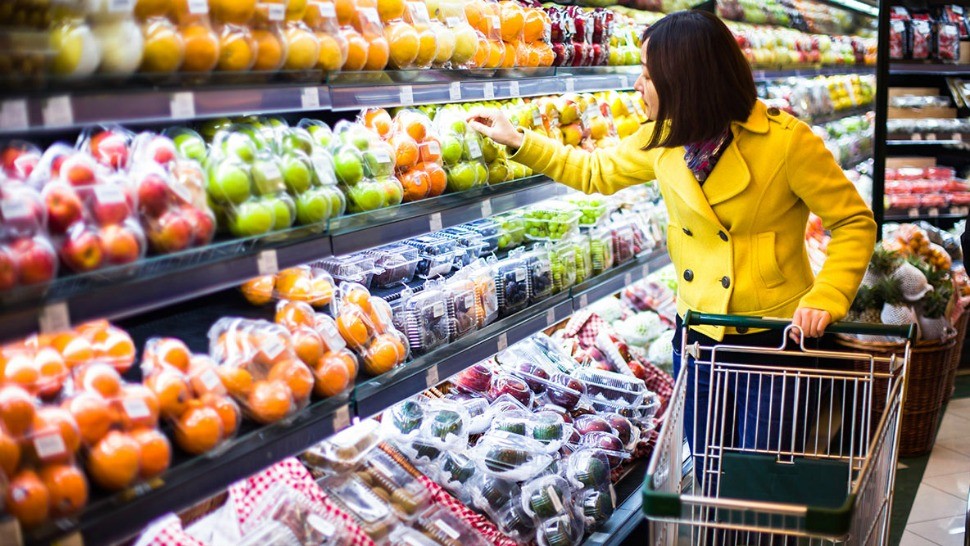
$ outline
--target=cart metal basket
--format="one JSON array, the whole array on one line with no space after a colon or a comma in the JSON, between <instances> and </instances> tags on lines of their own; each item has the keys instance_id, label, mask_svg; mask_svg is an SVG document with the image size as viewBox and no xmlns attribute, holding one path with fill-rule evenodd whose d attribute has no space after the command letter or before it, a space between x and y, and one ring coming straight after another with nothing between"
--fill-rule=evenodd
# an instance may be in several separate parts
<instances>
[{"instance_id":1,"label":"cart metal basket","mask_svg":"<svg viewBox=\"0 0 970 546\"><path fill-rule=\"evenodd\" d=\"M826 545L887 545L901 413L911 341L915 340L915 328L864 324L835 323L826 332L885 335L907 339L899 355L877 356L848 352L788 348L794 341L775 348L687 344L687 329L696 325L783 330L785 341L793 328L790 322L772 319L686 313L681 354L685 356L663 427L648 468L643 491L643 509L650 522L650 543L656 546L687 545L727 546ZM684 438L688 378L686 356L693 358L695 391L699 377L709 379L709 398L706 405L694 401L694 438ZM868 372L854 370L850 362L866 359L871 364ZM879 372L878 362L889 362L888 372ZM743 396L748 397L739 417L739 408ZM760 363L747 365L753 354ZM691 457L690 446L701 446Z\"/></svg>"}]
</instances>

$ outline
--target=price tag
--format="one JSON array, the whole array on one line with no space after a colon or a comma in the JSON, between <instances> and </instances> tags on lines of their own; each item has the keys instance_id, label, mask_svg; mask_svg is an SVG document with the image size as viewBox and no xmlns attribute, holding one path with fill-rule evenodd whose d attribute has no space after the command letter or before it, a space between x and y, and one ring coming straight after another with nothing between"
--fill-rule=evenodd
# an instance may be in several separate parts
<instances>
[{"instance_id":1,"label":"price tag","mask_svg":"<svg viewBox=\"0 0 970 546\"><path fill-rule=\"evenodd\" d=\"M961 142L963 141L963 137L961 133L953 133L951 140L958 141L956 142Z\"/></svg>"},{"instance_id":2,"label":"price tag","mask_svg":"<svg viewBox=\"0 0 970 546\"><path fill-rule=\"evenodd\" d=\"M440 383L438 371L436 366L432 366L434 367L428 369L426 373L426 384L427 388L432 388L436 386Z\"/></svg>"},{"instance_id":3,"label":"price tag","mask_svg":"<svg viewBox=\"0 0 970 546\"><path fill-rule=\"evenodd\" d=\"M191 118L195 117L195 112L194 93L190 92L180 92L172 94L170 102L170 110L172 119L178 119Z\"/></svg>"},{"instance_id":4,"label":"price tag","mask_svg":"<svg viewBox=\"0 0 970 546\"><path fill-rule=\"evenodd\" d=\"M134 0L109 0L108 5L108 13L129 13L133 10L134 4Z\"/></svg>"},{"instance_id":5,"label":"price tag","mask_svg":"<svg viewBox=\"0 0 970 546\"><path fill-rule=\"evenodd\" d=\"M609 491L611 499L612 505L615 507L617 503L616 495L615 490L612 483L610 483L609 486Z\"/></svg>"},{"instance_id":6,"label":"price tag","mask_svg":"<svg viewBox=\"0 0 970 546\"><path fill-rule=\"evenodd\" d=\"M198 377L207 391L216 391L222 385L218 374L212 368L208 368Z\"/></svg>"},{"instance_id":7,"label":"price tag","mask_svg":"<svg viewBox=\"0 0 970 546\"><path fill-rule=\"evenodd\" d=\"M455 529L442 520L439 519L435 521L435 526L453 540L457 540L461 537L460 532Z\"/></svg>"},{"instance_id":8,"label":"price tag","mask_svg":"<svg viewBox=\"0 0 970 546\"><path fill-rule=\"evenodd\" d=\"M920 216L919 215L919 209L917 208L911 208L907 210L908 217L913 218Z\"/></svg>"},{"instance_id":9,"label":"price tag","mask_svg":"<svg viewBox=\"0 0 970 546\"><path fill-rule=\"evenodd\" d=\"M460 25L461 21L459 17L455 16L445 17L445 22L448 27L453 29Z\"/></svg>"},{"instance_id":10,"label":"price tag","mask_svg":"<svg viewBox=\"0 0 970 546\"><path fill-rule=\"evenodd\" d=\"M319 318L315 321L315 325L318 330L322 330L323 338L327 345L333 351L338 351L342 349L346 346L346 341L340 335L332 318L324 316L323 318Z\"/></svg>"},{"instance_id":11,"label":"price tag","mask_svg":"<svg viewBox=\"0 0 970 546\"><path fill-rule=\"evenodd\" d=\"M376 8L372 7L367 8L358 8L358 13L363 23L368 23L372 25L380 25L380 18Z\"/></svg>"},{"instance_id":12,"label":"price tag","mask_svg":"<svg viewBox=\"0 0 970 546\"><path fill-rule=\"evenodd\" d=\"M440 212L434 212L429 217L429 227L430 231L438 231L442 229L442 218Z\"/></svg>"},{"instance_id":13,"label":"price tag","mask_svg":"<svg viewBox=\"0 0 970 546\"><path fill-rule=\"evenodd\" d=\"M533 127L543 126L543 123L541 113L536 109L532 109L532 115Z\"/></svg>"},{"instance_id":14,"label":"price tag","mask_svg":"<svg viewBox=\"0 0 970 546\"><path fill-rule=\"evenodd\" d=\"M268 5L268 12L267 17L269 21L274 22L279 22L284 20L285 16L285 12L286 6L283 4L274 4L276 3Z\"/></svg>"},{"instance_id":15,"label":"price tag","mask_svg":"<svg viewBox=\"0 0 970 546\"><path fill-rule=\"evenodd\" d=\"M445 304L442 302L438 302L433 306L432 311L433 319L437 319L441 317L445 314Z\"/></svg>"},{"instance_id":16,"label":"price tag","mask_svg":"<svg viewBox=\"0 0 970 546\"><path fill-rule=\"evenodd\" d=\"M208 0L188 0L188 10L190 14L200 15L204 14L208 14ZM330 9L333 10L332 4Z\"/></svg>"},{"instance_id":17,"label":"price tag","mask_svg":"<svg viewBox=\"0 0 970 546\"><path fill-rule=\"evenodd\" d=\"M380 164L386 164L391 162L391 158L390 154L386 149L380 148L375 148L370 151L375 161Z\"/></svg>"},{"instance_id":18,"label":"price tag","mask_svg":"<svg viewBox=\"0 0 970 546\"><path fill-rule=\"evenodd\" d=\"M148 406L142 398L137 397L135 398L126 398L122 403L123 408L127 416L132 420L143 419L152 415L148 407Z\"/></svg>"},{"instance_id":19,"label":"price tag","mask_svg":"<svg viewBox=\"0 0 970 546\"><path fill-rule=\"evenodd\" d=\"M522 282L526 279L527 272L525 269L519 268L514 271L514 277L516 282Z\"/></svg>"},{"instance_id":20,"label":"price tag","mask_svg":"<svg viewBox=\"0 0 970 546\"><path fill-rule=\"evenodd\" d=\"M546 323L547 327L552 325L556 323L556 319L555 308L547 310L546 315Z\"/></svg>"},{"instance_id":21,"label":"price tag","mask_svg":"<svg viewBox=\"0 0 970 546\"><path fill-rule=\"evenodd\" d=\"M935 207L933 207L928 209L928 215L931 217L938 217L939 215L939 209Z\"/></svg>"},{"instance_id":22,"label":"price tag","mask_svg":"<svg viewBox=\"0 0 970 546\"><path fill-rule=\"evenodd\" d=\"M565 79L565 87L567 92L574 92L575 90L575 82L573 78L569 78Z\"/></svg>"},{"instance_id":23,"label":"price tag","mask_svg":"<svg viewBox=\"0 0 970 546\"><path fill-rule=\"evenodd\" d=\"M481 214L483 218L487 218L491 216L493 212L491 200L487 198L481 204Z\"/></svg>"},{"instance_id":24,"label":"price tag","mask_svg":"<svg viewBox=\"0 0 970 546\"><path fill-rule=\"evenodd\" d=\"M70 328L70 322L67 302L61 301L44 306L39 317L39 329L41 334L62 332Z\"/></svg>"},{"instance_id":25,"label":"price tag","mask_svg":"<svg viewBox=\"0 0 970 546\"><path fill-rule=\"evenodd\" d=\"M624 276L624 285L627 286L631 285L633 281L632 274L631 272L627 272Z\"/></svg>"},{"instance_id":26,"label":"price tag","mask_svg":"<svg viewBox=\"0 0 970 546\"><path fill-rule=\"evenodd\" d=\"M42 460L47 460L65 454L67 451L64 441L59 433L52 433L35 437L33 443L38 457Z\"/></svg>"},{"instance_id":27,"label":"price tag","mask_svg":"<svg viewBox=\"0 0 970 546\"><path fill-rule=\"evenodd\" d=\"M926 140L930 141L934 141L937 140L936 134L934 133L927 133L926 136Z\"/></svg>"},{"instance_id":28,"label":"price tag","mask_svg":"<svg viewBox=\"0 0 970 546\"><path fill-rule=\"evenodd\" d=\"M430 18L427 6L422 2L413 1L415 2L408 2L409 12L411 16L412 22L421 25L426 25L430 24Z\"/></svg>"},{"instance_id":29,"label":"price tag","mask_svg":"<svg viewBox=\"0 0 970 546\"><path fill-rule=\"evenodd\" d=\"M914 141L919 141L923 140L923 139L922 135L918 133L914 133L911 137L911 140Z\"/></svg>"},{"instance_id":30,"label":"price tag","mask_svg":"<svg viewBox=\"0 0 970 546\"><path fill-rule=\"evenodd\" d=\"M332 537L336 530L336 527L331 523L325 520L321 517L315 514L309 514L306 519L307 524L315 530L327 537Z\"/></svg>"},{"instance_id":31,"label":"price tag","mask_svg":"<svg viewBox=\"0 0 970 546\"><path fill-rule=\"evenodd\" d=\"M471 159L477 159L482 157L482 151L479 143L476 139L472 139L467 141L468 153Z\"/></svg>"},{"instance_id":32,"label":"price tag","mask_svg":"<svg viewBox=\"0 0 970 546\"><path fill-rule=\"evenodd\" d=\"M650 272L650 268L649 264L643 264L641 268L641 272L642 278L647 278Z\"/></svg>"},{"instance_id":33,"label":"price tag","mask_svg":"<svg viewBox=\"0 0 970 546\"><path fill-rule=\"evenodd\" d=\"M621 75L620 78L620 83L621 89L628 89L630 86L629 81L629 77L625 75Z\"/></svg>"},{"instance_id":34,"label":"price tag","mask_svg":"<svg viewBox=\"0 0 970 546\"><path fill-rule=\"evenodd\" d=\"M314 87L304 87L301 93L301 105L303 109L318 109L320 105L320 97L318 88Z\"/></svg>"},{"instance_id":35,"label":"price tag","mask_svg":"<svg viewBox=\"0 0 970 546\"><path fill-rule=\"evenodd\" d=\"M581 309L582 308L584 308L588 306L588 295L583 293L580 297L579 301Z\"/></svg>"},{"instance_id":36,"label":"price tag","mask_svg":"<svg viewBox=\"0 0 970 546\"><path fill-rule=\"evenodd\" d=\"M461 86L460 82L452 82L449 87L449 100L454 101L460 101L462 97L461 90Z\"/></svg>"},{"instance_id":37,"label":"price tag","mask_svg":"<svg viewBox=\"0 0 970 546\"><path fill-rule=\"evenodd\" d=\"M266 342L262 346L263 351L271 361L281 354L286 347L285 343L277 336L269 336Z\"/></svg>"},{"instance_id":38,"label":"price tag","mask_svg":"<svg viewBox=\"0 0 970 546\"><path fill-rule=\"evenodd\" d=\"M28 218L31 214L31 210L28 206L26 200L22 199L15 199L11 198L0 201L0 216L5 221L10 221Z\"/></svg>"},{"instance_id":39,"label":"price tag","mask_svg":"<svg viewBox=\"0 0 970 546\"><path fill-rule=\"evenodd\" d=\"M400 97L400 101L402 105L409 106L414 104L413 89L411 85L405 85L401 87L399 93Z\"/></svg>"},{"instance_id":40,"label":"price tag","mask_svg":"<svg viewBox=\"0 0 970 546\"><path fill-rule=\"evenodd\" d=\"M567 22L567 29L571 36L577 32L574 19L568 17Z\"/></svg>"},{"instance_id":41,"label":"price tag","mask_svg":"<svg viewBox=\"0 0 970 546\"><path fill-rule=\"evenodd\" d=\"M494 15L489 18L491 24L491 28L492 30L496 30L501 33L501 22L499 17Z\"/></svg>"},{"instance_id":42,"label":"price tag","mask_svg":"<svg viewBox=\"0 0 970 546\"><path fill-rule=\"evenodd\" d=\"M508 340L507 333L503 332L498 336L497 341L497 352L502 352L508 348Z\"/></svg>"},{"instance_id":43,"label":"price tag","mask_svg":"<svg viewBox=\"0 0 970 546\"><path fill-rule=\"evenodd\" d=\"M475 303L475 294L467 294L464 299L464 308L467 310L471 310Z\"/></svg>"},{"instance_id":44,"label":"price tag","mask_svg":"<svg viewBox=\"0 0 970 546\"><path fill-rule=\"evenodd\" d=\"M543 35L546 39L542 41L544 41L548 42L550 37L551 37L551 25L548 21L544 21L543 24L543 32L542 37Z\"/></svg>"},{"instance_id":45,"label":"price tag","mask_svg":"<svg viewBox=\"0 0 970 546\"><path fill-rule=\"evenodd\" d=\"M554 511L558 513L563 511L563 506L560 498L558 493L552 485L548 485L546 491L552 503Z\"/></svg>"},{"instance_id":46,"label":"price tag","mask_svg":"<svg viewBox=\"0 0 970 546\"><path fill-rule=\"evenodd\" d=\"M74 125L73 113L71 100L69 96L50 97L42 110L44 127L60 127Z\"/></svg>"},{"instance_id":47,"label":"price tag","mask_svg":"<svg viewBox=\"0 0 970 546\"><path fill-rule=\"evenodd\" d=\"M335 412L333 420L333 428L334 432L342 430L350 425L350 420L349 407L345 405L338 408Z\"/></svg>"},{"instance_id":48,"label":"price tag","mask_svg":"<svg viewBox=\"0 0 970 546\"><path fill-rule=\"evenodd\" d=\"M520 96L519 81L510 81L509 84L509 91L510 97L516 98Z\"/></svg>"},{"instance_id":49,"label":"price tag","mask_svg":"<svg viewBox=\"0 0 970 546\"><path fill-rule=\"evenodd\" d=\"M494 89L494 84L491 82L485 82L484 87L483 94L484 92L484 99L489 100L495 98Z\"/></svg>"},{"instance_id":50,"label":"price tag","mask_svg":"<svg viewBox=\"0 0 970 546\"><path fill-rule=\"evenodd\" d=\"M96 200L99 204L105 205L110 204L115 204L125 202L126 198L124 193L120 186L109 184L101 184L93 186Z\"/></svg>"},{"instance_id":51,"label":"price tag","mask_svg":"<svg viewBox=\"0 0 970 546\"><path fill-rule=\"evenodd\" d=\"M0 130L10 131L27 129L29 126L29 117L27 107L27 102L24 98L19 100L11 100L3 101L0 105Z\"/></svg>"},{"instance_id":52,"label":"price tag","mask_svg":"<svg viewBox=\"0 0 970 546\"><path fill-rule=\"evenodd\" d=\"M257 268L259 276L268 275L275 275L279 270L276 249L263 250L257 257Z\"/></svg>"}]
</instances>

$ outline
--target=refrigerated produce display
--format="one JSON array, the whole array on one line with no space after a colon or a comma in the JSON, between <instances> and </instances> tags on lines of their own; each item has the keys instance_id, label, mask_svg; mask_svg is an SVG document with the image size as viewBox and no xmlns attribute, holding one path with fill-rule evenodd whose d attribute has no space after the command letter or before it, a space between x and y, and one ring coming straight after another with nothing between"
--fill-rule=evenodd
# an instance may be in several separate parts
<instances>
[{"instance_id":1,"label":"refrigerated produce display","mask_svg":"<svg viewBox=\"0 0 970 546\"><path fill-rule=\"evenodd\" d=\"M682 2L586 2L564 5L508 0L123 0L47 2L16 0L0 5L0 536L14 544L52 544L79 539L91 546L139 539L139 544L493 544L621 544L641 521L639 487L669 399L676 284L666 250L667 211L652 183L610 196L579 194L513 161L509 151L472 130L465 121L473 108L501 108L516 126L589 151L613 147L648 120L638 92L641 32L665 13L690 7ZM810 122L860 188L869 193L876 61L875 10L866 4L720 2L716 4L753 68L761 100ZM917 206L959 205L959 172L928 169ZM899 168L900 195L917 184L910 170ZM942 105L905 100L900 108Z\"/></svg>"}]
</instances>

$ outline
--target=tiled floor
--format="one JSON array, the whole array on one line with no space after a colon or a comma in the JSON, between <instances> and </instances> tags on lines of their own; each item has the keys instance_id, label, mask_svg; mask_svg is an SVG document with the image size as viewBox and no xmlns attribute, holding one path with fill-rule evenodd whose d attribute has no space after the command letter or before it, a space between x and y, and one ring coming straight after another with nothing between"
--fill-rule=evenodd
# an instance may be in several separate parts
<instances>
[{"instance_id":1,"label":"tiled floor","mask_svg":"<svg viewBox=\"0 0 970 546\"><path fill-rule=\"evenodd\" d=\"M947 407L933 451L930 456L899 546L923 546L927 545L960 546L964 545L964 529L967 506L967 498L970 491L970 398L953 399Z\"/></svg>"}]
</instances>

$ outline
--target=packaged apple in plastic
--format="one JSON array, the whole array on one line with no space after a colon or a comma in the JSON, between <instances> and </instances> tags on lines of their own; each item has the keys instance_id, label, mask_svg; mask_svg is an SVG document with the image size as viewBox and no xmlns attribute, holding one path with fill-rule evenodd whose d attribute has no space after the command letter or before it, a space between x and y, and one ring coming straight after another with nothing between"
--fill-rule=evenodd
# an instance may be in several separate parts
<instances>
[{"instance_id":1,"label":"packaged apple in plastic","mask_svg":"<svg viewBox=\"0 0 970 546\"><path fill-rule=\"evenodd\" d=\"M223 383L217 365L208 355L192 354L183 341L173 338L152 338L147 341L141 364L144 385L156 398L157 409L155 413L171 424L176 445L188 454L199 455L214 450L236 434L241 422L241 411ZM127 416L134 422L142 422L153 408L149 397L145 399L131 399L122 404Z\"/></svg>"},{"instance_id":2,"label":"packaged apple in plastic","mask_svg":"<svg viewBox=\"0 0 970 546\"><path fill-rule=\"evenodd\" d=\"M412 351L417 355L426 353L448 342L453 328L448 312L448 301L446 293L434 281L429 281L421 292L413 293L409 290L405 290L400 301L399 309L400 321L403 325L403 331L408 339Z\"/></svg>"},{"instance_id":3,"label":"packaged apple in plastic","mask_svg":"<svg viewBox=\"0 0 970 546\"><path fill-rule=\"evenodd\" d=\"M180 158L195 160L200 163L204 163L208 154L208 150L206 142L200 134L194 130L183 127L171 127L163 131L162 135L171 139L175 146L176 152Z\"/></svg>"},{"instance_id":4,"label":"packaged apple in plastic","mask_svg":"<svg viewBox=\"0 0 970 546\"><path fill-rule=\"evenodd\" d=\"M451 193L470 189L485 184L488 179L488 172L484 162L482 148L482 141L478 133L468 128L464 120L465 113L461 110L443 109L436 116L435 121L438 131L443 162L447 176L447 191Z\"/></svg>"},{"instance_id":5,"label":"packaged apple in plastic","mask_svg":"<svg viewBox=\"0 0 970 546\"><path fill-rule=\"evenodd\" d=\"M206 201L204 172L199 164L192 160L179 159L164 167L152 161L137 162L127 178L131 188L137 198L139 217L153 250L158 253L170 253L208 244L213 238L215 231L215 218Z\"/></svg>"},{"instance_id":6,"label":"packaged apple in plastic","mask_svg":"<svg viewBox=\"0 0 970 546\"><path fill-rule=\"evenodd\" d=\"M2 172L9 181L19 181L26 182L41 160L42 154L41 150L34 144L19 140L13 140L3 144L0 154L0 165Z\"/></svg>"},{"instance_id":7,"label":"packaged apple in plastic","mask_svg":"<svg viewBox=\"0 0 970 546\"><path fill-rule=\"evenodd\" d=\"M227 155L212 157L207 166L207 180L206 189L209 200L216 215L218 226L237 237L247 237L266 233L274 229L277 215L271 203L257 198L250 165L236 157Z\"/></svg>"},{"instance_id":8,"label":"packaged apple in plastic","mask_svg":"<svg viewBox=\"0 0 970 546\"><path fill-rule=\"evenodd\" d=\"M334 3L326 1L308 3L303 17L303 21L315 35L319 44L319 54L315 64L316 68L326 73L338 72L348 59L348 43L346 38L339 30L339 24Z\"/></svg>"},{"instance_id":9,"label":"packaged apple in plastic","mask_svg":"<svg viewBox=\"0 0 970 546\"><path fill-rule=\"evenodd\" d=\"M438 33L439 52L435 60L435 66L458 69L480 67L483 63L478 54L480 45L477 31L469 22L466 16L463 2L456 0L448 0L439 3L437 14L432 13L441 25L432 25ZM448 51L448 44L453 44L450 55L446 57L444 53Z\"/></svg>"},{"instance_id":10,"label":"packaged apple in plastic","mask_svg":"<svg viewBox=\"0 0 970 546\"><path fill-rule=\"evenodd\" d=\"M47 234L48 206L38 193L29 186L9 182L0 187L0 291L9 290L17 286L45 283L53 279L58 271L57 253ZM79 213L80 200L74 200L70 192L64 192L67 197L63 208L55 207L55 214L59 214L62 221ZM53 204L60 205L60 201L54 199Z\"/></svg>"},{"instance_id":11,"label":"packaged apple in plastic","mask_svg":"<svg viewBox=\"0 0 970 546\"><path fill-rule=\"evenodd\" d=\"M291 335L285 327L265 321L226 317L216 322L209 330L210 354L219 365L219 373L230 394L248 416L260 423L276 422L297 412L308 403L314 384L313 374L299 358L294 348Z\"/></svg>"},{"instance_id":12,"label":"packaged apple in plastic","mask_svg":"<svg viewBox=\"0 0 970 546\"><path fill-rule=\"evenodd\" d=\"M345 522L328 514L321 505L313 501L301 492L282 483L277 482L271 485L269 490L259 501L243 524L241 530L243 536L247 538L258 533L269 524L284 525L290 532L296 544L311 544L331 546L349 546L352 542L352 533ZM275 541L260 541L253 544L275 544Z\"/></svg>"},{"instance_id":13,"label":"packaged apple in plastic","mask_svg":"<svg viewBox=\"0 0 970 546\"><path fill-rule=\"evenodd\" d=\"M46 50L44 56L48 58L53 57L49 67L53 75L75 79L83 78L92 75L101 63L102 57L101 47L87 19L86 9L89 3L71 3L59 6L57 12L52 14L52 19L48 32L50 49Z\"/></svg>"},{"instance_id":14,"label":"packaged apple in plastic","mask_svg":"<svg viewBox=\"0 0 970 546\"><path fill-rule=\"evenodd\" d=\"M439 33L432 26L432 21L428 8L423 1L410 1L405 3L404 19L411 27L417 35L418 49L411 66L415 68L429 68L439 56L439 48L443 46L449 47L449 43L439 44ZM395 40L389 40L393 53L395 44ZM450 49L453 53L453 44ZM395 38L401 39L401 35Z\"/></svg>"}]
</instances>

